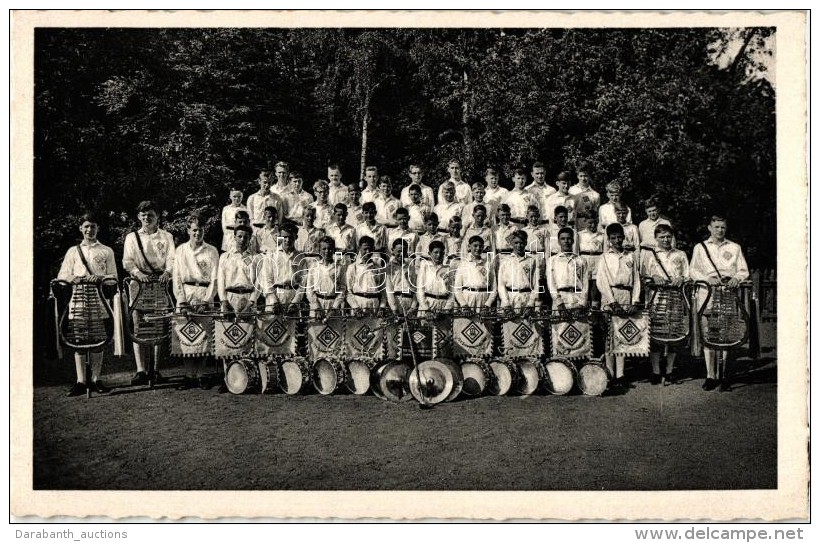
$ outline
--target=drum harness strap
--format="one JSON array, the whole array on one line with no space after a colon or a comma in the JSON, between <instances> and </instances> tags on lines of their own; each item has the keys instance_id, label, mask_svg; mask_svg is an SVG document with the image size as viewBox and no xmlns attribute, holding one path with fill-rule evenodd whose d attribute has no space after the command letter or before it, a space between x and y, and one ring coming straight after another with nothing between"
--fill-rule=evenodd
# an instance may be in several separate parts
<instances>
[{"instance_id":1,"label":"drum harness strap","mask_svg":"<svg viewBox=\"0 0 820 543\"><path fill-rule=\"evenodd\" d=\"M705 242L701 242L700 244L703 248L707 258L717 274L719 279L723 282L723 277L719 271L714 261L711 256L710 252L705 244Z\"/></svg>"},{"instance_id":2,"label":"drum harness strap","mask_svg":"<svg viewBox=\"0 0 820 543\"><path fill-rule=\"evenodd\" d=\"M80 258L89 275L95 275L92 271L84 254L81 247L81 243L77 245L77 249Z\"/></svg>"},{"instance_id":3,"label":"drum harness strap","mask_svg":"<svg viewBox=\"0 0 820 543\"><path fill-rule=\"evenodd\" d=\"M136 239L137 245L142 256L145 261L153 274L158 274L162 273L158 271L147 258L138 230L134 232Z\"/></svg>"},{"instance_id":4,"label":"drum harness strap","mask_svg":"<svg viewBox=\"0 0 820 543\"><path fill-rule=\"evenodd\" d=\"M670 275L663 264L654 248L648 248L652 253L656 261L660 267L667 279L667 280L671 280L671 276Z\"/></svg>"}]
</instances>

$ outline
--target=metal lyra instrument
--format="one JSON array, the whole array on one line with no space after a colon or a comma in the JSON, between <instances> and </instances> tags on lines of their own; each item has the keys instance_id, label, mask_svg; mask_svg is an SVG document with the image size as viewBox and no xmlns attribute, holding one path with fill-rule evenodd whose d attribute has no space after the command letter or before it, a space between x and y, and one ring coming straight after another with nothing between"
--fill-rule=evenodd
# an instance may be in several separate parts
<instances>
[{"instance_id":1,"label":"metal lyra instrument","mask_svg":"<svg viewBox=\"0 0 820 543\"><path fill-rule=\"evenodd\" d=\"M649 279L645 284L647 291L647 300L646 304L649 314L652 340L664 344L674 344L686 340L690 333L690 316L691 308L689 300L692 283L687 281L679 286L674 286L669 282L658 283Z\"/></svg>"},{"instance_id":2,"label":"metal lyra instrument","mask_svg":"<svg viewBox=\"0 0 820 543\"><path fill-rule=\"evenodd\" d=\"M117 280L112 278L106 278L99 282L83 281L72 283L61 280L53 280L50 285L51 295L57 302L57 337L58 344L72 349L85 356L86 382L91 383L90 353L100 351L113 340L115 327L113 307L114 299L117 292ZM86 387L87 397L91 397L91 387Z\"/></svg>"},{"instance_id":3,"label":"metal lyra instrument","mask_svg":"<svg viewBox=\"0 0 820 543\"><path fill-rule=\"evenodd\" d=\"M703 281L699 281L694 284L696 290L703 299L700 303L697 320L702 340L707 347L720 350L726 350L744 343L749 339L749 315L743 302L743 292L752 286L751 281L744 281L734 288L724 284L712 285Z\"/></svg>"}]
</instances>

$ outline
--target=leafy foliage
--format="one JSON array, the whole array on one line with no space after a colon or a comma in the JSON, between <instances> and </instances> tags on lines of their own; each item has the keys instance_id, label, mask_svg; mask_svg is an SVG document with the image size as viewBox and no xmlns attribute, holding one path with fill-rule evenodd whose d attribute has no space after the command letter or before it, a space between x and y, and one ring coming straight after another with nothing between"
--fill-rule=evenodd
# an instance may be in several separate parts
<instances>
[{"instance_id":1,"label":"leafy foliage","mask_svg":"<svg viewBox=\"0 0 820 543\"><path fill-rule=\"evenodd\" d=\"M366 162L403 181L407 165L417 162L428 170L427 181L436 185L445 179L446 160L459 156L468 177L479 177L487 164L496 164L508 175L513 168L543 160L551 177L587 158L597 166L594 184L599 192L611 179L623 182L635 221L643 218L641 200L656 194L685 248L702 237L706 218L717 209L730 215L730 237L742 243L753 267L772 267L775 256L775 95L764 73L771 62L772 29L220 29L42 29L35 34L35 157L34 164L36 301L44 299L47 286L67 248L78 239L76 221L84 209L95 209L107 217L100 237L119 254L137 202L151 197L165 206L165 221L180 242L184 237L184 216L193 211L204 212L215 227L231 186L251 194L258 171L284 159L306 176L306 187L326 175L325 165L338 161L348 181L359 176L363 129L367 126ZM218 245L219 228L210 228L209 240Z\"/></svg>"}]
</instances>

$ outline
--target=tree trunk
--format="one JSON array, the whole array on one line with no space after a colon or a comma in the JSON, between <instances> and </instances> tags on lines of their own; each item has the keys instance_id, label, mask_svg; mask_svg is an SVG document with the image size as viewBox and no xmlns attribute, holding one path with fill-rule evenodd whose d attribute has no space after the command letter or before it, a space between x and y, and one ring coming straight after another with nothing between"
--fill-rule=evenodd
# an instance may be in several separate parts
<instances>
[{"instance_id":1,"label":"tree trunk","mask_svg":"<svg viewBox=\"0 0 820 543\"><path fill-rule=\"evenodd\" d=\"M472 160L473 143L469 125L470 103L470 97L468 73L465 69L463 72L463 87L462 110L462 129L464 150L463 167L472 169L474 165Z\"/></svg>"},{"instance_id":2,"label":"tree trunk","mask_svg":"<svg viewBox=\"0 0 820 543\"><path fill-rule=\"evenodd\" d=\"M360 161L360 183L364 178L365 170L366 166L367 150L368 126L370 117L369 112L369 99L364 110L362 122L361 150Z\"/></svg>"}]
</instances>

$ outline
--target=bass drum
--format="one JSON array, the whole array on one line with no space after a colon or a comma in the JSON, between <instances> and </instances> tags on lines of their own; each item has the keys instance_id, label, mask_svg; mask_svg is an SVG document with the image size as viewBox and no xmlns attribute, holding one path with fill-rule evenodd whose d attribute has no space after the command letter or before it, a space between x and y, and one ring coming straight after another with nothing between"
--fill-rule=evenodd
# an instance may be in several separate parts
<instances>
[{"instance_id":1,"label":"bass drum","mask_svg":"<svg viewBox=\"0 0 820 543\"><path fill-rule=\"evenodd\" d=\"M231 361L227 368L225 376L225 383L229 393L238 394L261 393L261 379L257 363L250 359L238 359Z\"/></svg>"},{"instance_id":2,"label":"bass drum","mask_svg":"<svg viewBox=\"0 0 820 543\"><path fill-rule=\"evenodd\" d=\"M489 385L492 380L493 375L489 365L483 358L467 358L461 364L461 368L464 380L463 384L462 393L467 396L474 397L481 396Z\"/></svg>"},{"instance_id":3,"label":"bass drum","mask_svg":"<svg viewBox=\"0 0 820 543\"><path fill-rule=\"evenodd\" d=\"M349 391L356 395L364 395L371 389L371 376L372 362L368 359L351 359L347 365L347 372L348 378L346 382L346 386Z\"/></svg>"},{"instance_id":4,"label":"bass drum","mask_svg":"<svg viewBox=\"0 0 820 543\"><path fill-rule=\"evenodd\" d=\"M539 366L542 386L549 393L553 395L567 395L572 389L576 380L577 371L574 365L569 361L565 359L553 359L547 361Z\"/></svg>"},{"instance_id":5,"label":"bass drum","mask_svg":"<svg viewBox=\"0 0 820 543\"><path fill-rule=\"evenodd\" d=\"M490 366L494 377L488 390L490 394L500 396L505 395L514 387L518 380L518 367L512 361L505 359L495 359L490 362Z\"/></svg>"},{"instance_id":6,"label":"bass drum","mask_svg":"<svg viewBox=\"0 0 820 543\"><path fill-rule=\"evenodd\" d=\"M322 358L315 361L312 373L312 382L315 389L322 395L330 395L334 393L342 387L346 381L346 373L341 361L334 359Z\"/></svg>"},{"instance_id":7,"label":"bass drum","mask_svg":"<svg viewBox=\"0 0 820 543\"><path fill-rule=\"evenodd\" d=\"M597 359L591 359L584 362L578 371L578 382L579 388L584 395L599 396L605 392L611 378L610 372L602 361Z\"/></svg>"},{"instance_id":8,"label":"bass drum","mask_svg":"<svg viewBox=\"0 0 820 543\"><path fill-rule=\"evenodd\" d=\"M306 358L302 357L292 357L282 361L279 371L279 376L278 383L282 391L289 395L293 395L307 392L311 382L311 368Z\"/></svg>"},{"instance_id":9,"label":"bass drum","mask_svg":"<svg viewBox=\"0 0 820 543\"><path fill-rule=\"evenodd\" d=\"M383 364L373 371L370 377L370 387L376 396L384 400L398 402L407 400L412 397L409 386L409 380L412 369L410 365L399 361L390 361Z\"/></svg>"},{"instance_id":10,"label":"bass drum","mask_svg":"<svg viewBox=\"0 0 820 543\"><path fill-rule=\"evenodd\" d=\"M452 400L461 392L463 385L463 375L459 366L450 359L433 359L419 363L417 367L411 370L409 380L409 386L412 396L417 399L420 403L430 405Z\"/></svg>"},{"instance_id":11,"label":"bass drum","mask_svg":"<svg viewBox=\"0 0 820 543\"><path fill-rule=\"evenodd\" d=\"M539 385L540 375L539 371L540 361L536 358L530 357L516 359L516 363L518 371L518 380L515 387L516 392L521 395L527 396L533 394L537 389Z\"/></svg>"}]
</instances>

